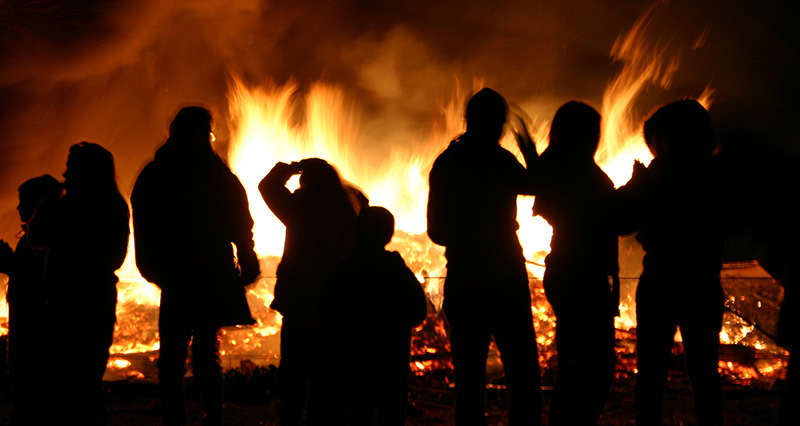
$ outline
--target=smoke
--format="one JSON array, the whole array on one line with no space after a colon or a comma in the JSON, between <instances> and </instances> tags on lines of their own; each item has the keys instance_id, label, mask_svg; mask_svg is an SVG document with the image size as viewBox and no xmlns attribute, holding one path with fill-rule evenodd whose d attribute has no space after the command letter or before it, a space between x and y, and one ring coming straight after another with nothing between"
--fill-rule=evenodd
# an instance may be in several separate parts
<instances>
[{"instance_id":1,"label":"smoke","mask_svg":"<svg viewBox=\"0 0 800 426\"><path fill-rule=\"evenodd\" d=\"M497 90L524 107L534 120L548 120L563 101L578 98L599 106L605 86L622 66L610 58L611 45L649 6L658 9L646 33L682 58L669 89L653 87L637 101L643 113L660 103L684 96L697 96L707 84L717 89L712 114L728 153L758 151L746 157L769 159L777 153L793 151L798 133L796 114L798 44L789 13L782 4L762 5L722 2L658 1L650 5L622 0L545 2L517 1L338 1L120 0L7 0L0 3L0 147L0 236L9 239L16 231L16 187L27 178L47 173L61 177L69 146L83 139L100 143L115 153L121 190L128 195L139 171L163 142L167 124L179 107L189 103L206 105L216 112L221 149L226 139L227 89L233 74L249 84L297 82L301 91L317 80L341 86L352 101L360 121L362 154L379 157L393 147L415 150L441 118L441 109L459 92L470 92L476 80Z\"/></svg>"}]
</instances>

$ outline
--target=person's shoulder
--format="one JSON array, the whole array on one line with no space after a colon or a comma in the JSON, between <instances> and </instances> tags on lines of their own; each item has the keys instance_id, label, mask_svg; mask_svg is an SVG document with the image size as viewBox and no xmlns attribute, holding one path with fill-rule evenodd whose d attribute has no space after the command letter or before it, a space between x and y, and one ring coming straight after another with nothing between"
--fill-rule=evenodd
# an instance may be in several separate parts
<instances>
[{"instance_id":1,"label":"person's shoulder","mask_svg":"<svg viewBox=\"0 0 800 426\"><path fill-rule=\"evenodd\" d=\"M592 174L594 175L594 179L601 188L608 191L614 191L614 184L612 180L604 170L600 166L593 162L592 165Z\"/></svg>"},{"instance_id":2,"label":"person's shoulder","mask_svg":"<svg viewBox=\"0 0 800 426\"><path fill-rule=\"evenodd\" d=\"M389 261L397 263L401 263L405 266L405 262L399 252L395 251L384 250L382 255Z\"/></svg>"},{"instance_id":3,"label":"person's shoulder","mask_svg":"<svg viewBox=\"0 0 800 426\"><path fill-rule=\"evenodd\" d=\"M158 164L154 159L145 165L137 177L137 181L149 178L152 175L158 172L162 168L160 164Z\"/></svg>"},{"instance_id":4,"label":"person's shoulder","mask_svg":"<svg viewBox=\"0 0 800 426\"><path fill-rule=\"evenodd\" d=\"M381 255L382 260L386 267L396 271L405 270L410 270L406 264L402 256L396 251L391 251L385 250Z\"/></svg>"},{"instance_id":5,"label":"person's shoulder","mask_svg":"<svg viewBox=\"0 0 800 426\"><path fill-rule=\"evenodd\" d=\"M446 171L451 169L459 163L458 158L460 155L458 144L455 140L450 142L448 146L436 157L432 165L431 170L431 175L440 175L442 172L447 173Z\"/></svg>"},{"instance_id":6,"label":"person's shoulder","mask_svg":"<svg viewBox=\"0 0 800 426\"><path fill-rule=\"evenodd\" d=\"M489 151L492 155L503 158L506 161L510 161L519 162L516 157L512 152L497 143L496 145L492 145Z\"/></svg>"},{"instance_id":7,"label":"person's shoulder","mask_svg":"<svg viewBox=\"0 0 800 426\"><path fill-rule=\"evenodd\" d=\"M441 152L437 156L434 163L438 163L440 162L447 161L454 156L458 155L461 150L461 146L464 144L459 144L457 140L451 140L446 148Z\"/></svg>"}]
</instances>

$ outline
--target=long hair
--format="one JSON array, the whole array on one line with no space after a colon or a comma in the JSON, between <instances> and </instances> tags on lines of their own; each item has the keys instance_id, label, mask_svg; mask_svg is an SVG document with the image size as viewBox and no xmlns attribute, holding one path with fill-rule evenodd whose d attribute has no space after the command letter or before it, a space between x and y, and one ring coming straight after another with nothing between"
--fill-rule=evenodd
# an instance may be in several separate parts
<instances>
[{"instance_id":1,"label":"long hair","mask_svg":"<svg viewBox=\"0 0 800 426\"><path fill-rule=\"evenodd\" d=\"M74 145L70 148L67 163L67 170L64 174L65 183L68 193L82 193L91 192L100 193L106 196L113 196L122 199L117 185L113 155L100 145L84 141Z\"/></svg>"},{"instance_id":2,"label":"long hair","mask_svg":"<svg viewBox=\"0 0 800 426\"><path fill-rule=\"evenodd\" d=\"M549 144L547 149L550 153L564 159L592 159L599 143L601 116L595 109L584 103L577 101L570 101L559 108L554 117L549 132Z\"/></svg>"},{"instance_id":3,"label":"long hair","mask_svg":"<svg viewBox=\"0 0 800 426\"><path fill-rule=\"evenodd\" d=\"M318 197L324 197L332 201L341 208L351 211L354 215L358 214L353 204L336 168L323 159L317 158L308 158L300 161L302 172L300 178L300 187L305 193L314 194Z\"/></svg>"}]
</instances>

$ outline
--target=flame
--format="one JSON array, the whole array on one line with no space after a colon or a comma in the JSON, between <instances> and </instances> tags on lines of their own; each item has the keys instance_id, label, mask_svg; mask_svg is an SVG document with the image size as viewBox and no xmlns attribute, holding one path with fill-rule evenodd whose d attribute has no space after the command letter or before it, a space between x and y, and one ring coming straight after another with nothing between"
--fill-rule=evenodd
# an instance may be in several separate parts
<instances>
[{"instance_id":1,"label":"flame","mask_svg":"<svg viewBox=\"0 0 800 426\"><path fill-rule=\"evenodd\" d=\"M358 132L358 116L342 87L318 82L303 91L295 81L280 86L272 82L250 87L234 76L229 93L232 141L229 147L230 165L248 191L251 211L255 220L256 248L259 255L279 256L283 245L284 227L268 210L257 191L257 185L275 163L296 161L308 157L321 157L335 165L344 179L355 183L364 190L372 204L386 207L395 214L398 229L388 249L400 251L409 266L424 283L426 292L436 311L441 308L444 268L443 249L431 243L424 233L427 174L435 158L446 146L447 142L464 130L462 109L468 94L458 89L443 106L439 126L430 130L427 136L417 143L414 152L396 146L380 161L369 161L359 156L363 143ZM625 33L618 38L611 49L611 56L623 66L606 88L602 102L603 129L596 161L618 187L630 179L633 161L638 159L648 165L652 158L640 131L644 115L637 109L636 100L650 86L668 89L680 64L678 55L670 55L666 45L647 37L647 30L655 15L655 8L651 8ZM550 249L552 230L545 220L530 214L534 197L518 197L519 236L532 278L541 278L543 259ZM542 294L531 308L537 325L539 345L547 348L553 344L552 314ZM636 325L633 295L624 295L620 308L622 315L616 320L616 327L628 330ZM529 123L540 152L545 148L549 122ZM711 105L713 90L708 86L697 99L707 108ZM506 135L500 143L521 158L510 135ZM480 89L484 83L476 79L473 90ZM271 299L271 294L259 295L265 303ZM258 327L279 327L278 323L264 324ZM426 361L416 361L416 368L422 368Z\"/></svg>"},{"instance_id":2,"label":"flame","mask_svg":"<svg viewBox=\"0 0 800 426\"><path fill-rule=\"evenodd\" d=\"M256 186L276 162L289 162L311 157L320 157L335 165L344 179L353 182L367 194L372 205L386 206L395 215L397 230L388 248L400 252L408 265L422 282L433 309L427 321L417 329L434 337L427 340L414 336L412 355L424 358L412 362L412 369L417 373L448 363L436 357L450 352L443 323L437 314L442 304L444 276L446 272L443 248L432 243L426 235L427 176L434 160L452 138L464 131L462 110L468 95L460 86L441 107L441 117L428 133L411 141L414 148L393 147L380 159L365 157L366 147L382 141L367 141L359 131L360 114L354 101L341 86L320 82L302 87L295 81L249 85L234 75L231 80L228 95L228 112L231 140L228 146L228 162L247 190L251 213L254 219L255 249L261 261L262 277L248 289L247 297L258 324L252 328L223 330L221 355L264 353L277 357L277 343L268 338L279 333L282 323L281 315L269 309L273 296L275 269L284 246L284 225L268 210ZM641 124L646 114L637 107L637 99L650 86L668 90L680 65L680 56L670 54L666 44L648 37L648 29L656 15L655 6L645 12L628 31L620 35L611 48L610 56L622 66L604 92L600 111L603 118L601 140L595 159L618 188L630 179L633 160L648 164L652 158L641 133ZM119 272L116 338L110 350L114 354L148 353L159 350L157 324L160 290L141 277L135 267L133 240L130 240L128 258ZM531 217L532 197L519 197L517 203L520 240L532 280L532 310L540 348L552 348L554 341L553 315L541 288L544 258L550 250L551 228L542 217ZM624 294L615 327L625 331L636 326L633 294ZM720 336L722 343L741 344L753 328L749 326L727 324ZM547 146L548 120L528 123L540 153ZM707 86L696 99L707 109L712 104L714 90ZM111 358L108 369L124 370L132 365L124 358ZM523 160L510 135L506 135L500 143ZM781 367L780 363L761 366L760 373L765 374ZM540 351L541 362L547 362L553 351ZM7 305L0 302L0 318L7 318ZM692 48L698 48L709 34L707 29ZM738 366L720 363L720 369L734 370ZM477 79L472 85L475 91L485 84ZM0 336L6 333L5 324L0 324Z\"/></svg>"}]
</instances>

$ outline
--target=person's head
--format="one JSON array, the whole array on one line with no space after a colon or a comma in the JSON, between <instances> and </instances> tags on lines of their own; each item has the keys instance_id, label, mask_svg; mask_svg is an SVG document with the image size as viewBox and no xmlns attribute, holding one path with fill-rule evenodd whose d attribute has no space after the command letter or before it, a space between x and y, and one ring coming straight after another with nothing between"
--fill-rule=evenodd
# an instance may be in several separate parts
<instances>
[{"instance_id":1,"label":"person's head","mask_svg":"<svg viewBox=\"0 0 800 426\"><path fill-rule=\"evenodd\" d=\"M169 127L169 137L172 142L180 145L183 149L194 150L211 150L212 132L212 116L209 110L205 108L197 106L189 106L181 109L176 115Z\"/></svg>"},{"instance_id":2,"label":"person's head","mask_svg":"<svg viewBox=\"0 0 800 426\"><path fill-rule=\"evenodd\" d=\"M470 98L466 105L465 114L467 133L475 135L480 139L484 139L488 142L498 142L502 134L504 125L507 117L508 105L505 99L497 92L488 88L483 88Z\"/></svg>"},{"instance_id":3,"label":"person's head","mask_svg":"<svg viewBox=\"0 0 800 426\"><path fill-rule=\"evenodd\" d=\"M571 158L593 158L598 146L600 135L601 116L595 109L584 103L576 101L570 101L559 108L554 117L550 128L548 149Z\"/></svg>"},{"instance_id":4,"label":"person's head","mask_svg":"<svg viewBox=\"0 0 800 426\"><path fill-rule=\"evenodd\" d=\"M26 180L18 189L19 193L19 203L17 207L21 221L26 223L30 220L38 206L42 203L49 200L58 198L62 191L62 184L49 174Z\"/></svg>"},{"instance_id":5,"label":"person's head","mask_svg":"<svg viewBox=\"0 0 800 426\"><path fill-rule=\"evenodd\" d=\"M384 248L391 240L394 233L395 221L391 212L385 208L376 206L369 206L361 211L356 220L356 245L360 248L370 250L379 250Z\"/></svg>"},{"instance_id":6,"label":"person's head","mask_svg":"<svg viewBox=\"0 0 800 426\"><path fill-rule=\"evenodd\" d=\"M113 155L100 145L88 142L82 142L72 146L69 151L66 170L63 175L65 179L64 185L68 192L80 191L91 188L103 190L112 188L116 191L115 169Z\"/></svg>"},{"instance_id":7,"label":"person's head","mask_svg":"<svg viewBox=\"0 0 800 426\"><path fill-rule=\"evenodd\" d=\"M714 154L716 147L716 141L711 120L707 110L697 100L688 99L677 101L660 108L645 121L643 131L646 144L654 157L680 161L708 157Z\"/></svg>"},{"instance_id":8,"label":"person's head","mask_svg":"<svg viewBox=\"0 0 800 426\"><path fill-rule=\"evenodd\" d=\"M301 171L300 180L300 187L312 191L324 191L334 189L341 190L342 184L338 173L335 168L326 161L319 158L308 158L300 161L298 165Z\"/></svg>"}]
</instances>

